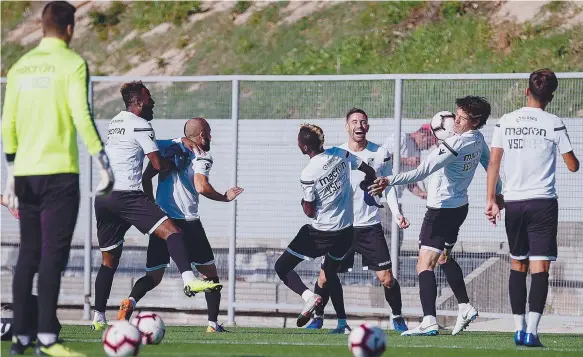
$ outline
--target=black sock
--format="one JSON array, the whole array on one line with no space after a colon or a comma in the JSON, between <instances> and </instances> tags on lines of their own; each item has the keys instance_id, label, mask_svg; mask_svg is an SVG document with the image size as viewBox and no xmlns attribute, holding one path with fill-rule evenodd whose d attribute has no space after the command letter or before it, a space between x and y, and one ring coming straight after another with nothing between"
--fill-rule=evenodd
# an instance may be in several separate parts
<instances>
[{"instance_id":1,"label":"black sock","mask_svg":"<svg viewBox=\"0 0 583 357\"><path fill-rule=\"evenodd\" d=\"M402 299L400 286L399 282L395 279L393 279L391 284L388 288L383 286L384 290L385 298L392 310L393 315L401 315L402 311Z\"/></svg>"},{"instance_id":2,"label":"black sock","mask_svg":"<svg viewBox=\"0 0 583 357\"><path fill-rule=\"evenodd\" d=\"M219 307L220 309L221 291L215 291L210 293L205 293L205 297L207 304L207 309L208 321L214 322L218 322ZM213 283L219 283L219 277L215 277L213 278L208 278L204 280L215 282Z\"/></svg>"},{"instance_id":3,"label":"black sock","mask_svg":"<svg viewBox=\"0 0 583 357\"><path fill-rule=\"evenodd\" d=\"M169 236L166 241L167 241L168 251L172 259L175 263L180 273L192 270L192 268L186 252L187 252L184 244L183 237L182 233L174 233Z\"/></svg>"},{"instance_id":4,"label":"black sock","mask_svg":"<svg viewBox=\"0 0 583 357\"><path fill-rule=\"evenodd\" d=\"M440 266L444 273L446 277L447 281L455 296L459 304L465 303L469 303L466 286L464 280L463 272L457 261L450 257L446 263L441 265Z\"/></svg>"},{"instance_id":5,"label":"black sock","mask_svg":"<svg viewBox=\"0 0 583 357\"><path fill-rule=\"evenodd\" d=\"M527 290L526 283L527 272L520 272L515 270L511 270L509 280L509 291L511 310L513 315L524 315L526 311Z\"/></svg>"},{"instance_id":6,"label":"black sock","mask_svg":"<svg viewBox=\"0 0 583 357\"><path fill-rule=\"evenodd\" d=\"M436 316L436 309L437 287L435 276L434 272L430 270L425 270L419 274L419 288L420 298L423 310L424 316Z\"/></svg>"},{"instance_id":7,"label":"black sock","mask_svg":"<svg viewBox=\"0 0 583 357\"><path fill-rule=\"evenodd\" d=\"M288 252L289 251L285 251L278 259L275 264L274 268L279 277L285 285L289 287L293 291L297 294L301 296L305 290L308 290L307 286L304 284L298 274L293 270L302 260Z\"/></svg>"},{"instance_id":8,"label":"black sock","mask_svg":"<svg viewBox=\"0 0 583 357\"><path fill-rule=\"evenodd\" d=\"M531 284L529 296L529 311L538 313L542 314L546 303L548 292L548 286L549 272L541 272L539 273L531 274Z\"/></svg>"},{"instance_id":9,"label":"black sock","mask_svg":"<svg viewBox=\"0 0 583 357\"><path fill-rule=\"evenodd\" d=\"M346 315L343 296L343 289L339 278L337 273L338 269L335 263L324 267L324 269L326 276L326 280L325 288L329 291L330 297L338 319L346 319Z\"/></svg>"},{"instance_id":10,"label":"black sock","mask_svg":"<svg viewBox=\"0 0 583 357\"><path fill-rule=\"evenodd\" d=\"M318 281L316 281L314 289L314 293L321 296L322 298L322 303L321 305L316 307L314 313L315 315L319 316L323 316L325 307L327 304L329 300L330 296L328 289L319 286Z\"/></svg>"},{"instance_id":11,"label":"black sock","mask_svg":"<svg viewBox=\"0 0 583 357\"><path fill-rule=\"evenodd\" d=\"M145 275L136 281L131 291L130 295L136 302L136 303L144 297L146 293L155 288L155 285L153 277L149 275Z\"/></svg>"},{"instance_id":12,"label":"black sock","mask_svg":"<svg viewBox=\"0 0 583 357\"><path fill-rule=\"evenodd\" d=\"M95 284L95 304L94 309L99 312L105 312L108 298L109 298L116 269L111 268L102 264L99 269L96 277Z\"/></svg>"}]
</instances>

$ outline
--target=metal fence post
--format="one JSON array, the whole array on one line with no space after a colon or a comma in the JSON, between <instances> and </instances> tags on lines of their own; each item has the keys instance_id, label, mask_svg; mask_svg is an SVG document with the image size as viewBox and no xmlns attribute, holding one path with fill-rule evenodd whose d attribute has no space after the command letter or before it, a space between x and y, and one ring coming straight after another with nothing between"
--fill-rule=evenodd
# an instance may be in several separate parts
<instances>
[{"instance_id":1,"label":"metal fence post","mask_svg":"<svg viewBox=\"0 0 583 357\"><path fill-rule=\"evenodd\" d=\"M92 209L93 205L92 198L92 157L88 152L86 158L85 181L85 189L87 196L87 205L84 247L84 292L83 315L83 320L90 320L91 300L91 283L92 261ZM92 82L89 78L88 93L88 101L91 112L93 108L93 97Z\"/></svg>"},{"instance_id":2,"label":"metal fence post","mask_svg":"<svg viewBox=\"0 0 583 357\"><path fill-rule=\"evenodd\" d=\"M237 201L235 200L231 202L231 227L229 241L228 264L228 325L233 326L235 323L235 311L234 302L235 304L236 264L235 256L236 250L236 239ZM239 80L235 79L232 82L232 100L231 104L232 110L232 133L233 137L232 144L232 166L231 187L235 187L237 183L238 142L238 130L239 108Z\"/></svg>"},{"instance_id":3,"label":"metal fence post","mask_svg":"<svg viewBox=\"0 0 583 357\"><path fill-rule=\"evenodd\" d=\"M394 96L394 134L395 140L393 143L393 174L398 174L400 171L400 141L401 131L402 109L402 79L400 78L395 79ZM392 220L391 235L391 247L392 271L395 278L398 278L399 272L399 238L400 230L395 219Z\"/></svg>"}]
</instances>

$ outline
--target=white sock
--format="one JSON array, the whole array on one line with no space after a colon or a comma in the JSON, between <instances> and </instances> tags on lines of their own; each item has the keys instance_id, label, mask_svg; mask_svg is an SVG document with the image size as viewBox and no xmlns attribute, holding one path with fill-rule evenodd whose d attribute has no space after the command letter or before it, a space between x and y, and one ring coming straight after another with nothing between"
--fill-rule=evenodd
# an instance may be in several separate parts
<instances>
[{"instance_id":1,"label":"white sock","mask_svg":"<svg viewBox=\"0 0 583 357\"><path fill-rule=\"evenodd\" d=\"M184 284L187 284L196 279L193 271L191 270L190 270L182 273L181 274Z\"/></svg>"},{"instance_id":2,"label":"white sock","mask_svg":"<svg viewBox=\"0 0 583 357\"><path fill-rule=\"evenodd\" d=\"M526 329L526 324L525 315L513 315L514 322L515 326L515 331L525 331Z\"/></svg>"},{"instance_id":3,"label":"white sock","mask_svg":"<svg viewBox=\"0 0 583 357\"><path fill-rule=\"evenodd\" d=\"M468 310L470 305L468 304L470 303L460 303L459 305L458 303L458 308L460 312L462 311L466 311Z\"/></svg>"},{"instance_id":4,"label":"white sock","mask_svg":"<svg viewBox=\"0 0 583 357\"><path fill-rule=\"evenodd\" d=\"M538 327L542 314L534 312L529 312L528 315L528 322L526 330L527 333L531 333L536 336L538 332Z\"/></svg>"},{"instance_id":5,"label":"white sock","mask_svg":"<svg viewBox=\"0 0 583 357\"><path fill-rule=\"evenodd\" d=\"M392 315L393 319L399 318L403 316L401 315L393 315L393 317Z\"/></svg>"},{"instance_id":6,"label":"white sock","mask_svg":"<svg viewBox=\"0 0 583 357\"><path fill-rule=\"evenodd\" d=\"M423 320L421 325L425 326L429 326L432 325L437 324L435 316L427 315L428 316L424 316Z\"/></svg>"},{"instance_id":7,"label":"white sock","mask_svg":"<svg viewBox=\"0 0 583 357\"><path fill-rule=\"evenodd\" d=\"M208 321L208 326L213 327L211 328L217 329L218 325L219 324L215 321L216 322L210 321Z\"/></svg>"},{"instance_id":8,"label":"white sock","mask_svg":"<svg viewBox=\"0 0 583 357\"><path fill-rule=\"evenodd\" d=\"M307 302L310 298L314 296L314 293L308 289L304 291L301 296L303 300Z\"/></svg>"},{"instance_id":9,"label":"white sock","mask_svg":"<svg viewBox=\"0 0 583 357\"><path fill-rule=\"evenodd\" d=\"M52 344L56 342L57 338L57 335L53 333L38 333L37 335L38 339L43 345L47 346Z\"/></svg>"},{"instance_id":10,"label":"white sock","mask_svg":"<svg viewBox=\"0 0 583 357\"><path fill-rule=\"evenodd\" d=\"M25 346L29 346L28 345L30 342L30 336L26 335L17 335L17 337L20 343Z\"/></svg>"},{"instance_id":11,"label":"white sock","mask_svg":"<svg viewBox=\"0 0 583 357\"><path fill-rule=\"evenodd\" d=\"M132 304L132 308L135 308L136 304L137 304L136 300L132 297L127 298L130 300Z\"/></svg>"},{"instance_id":12,"label":"white sock","mask_svg":"<svg viewBox=\"0 0 583 357\"><path fill-rule=\"evenodd\" d=\"M93 321L96 322L106 322L106 319L105 312L94 311L94 317Z\"/></svg>"}]
</instances>

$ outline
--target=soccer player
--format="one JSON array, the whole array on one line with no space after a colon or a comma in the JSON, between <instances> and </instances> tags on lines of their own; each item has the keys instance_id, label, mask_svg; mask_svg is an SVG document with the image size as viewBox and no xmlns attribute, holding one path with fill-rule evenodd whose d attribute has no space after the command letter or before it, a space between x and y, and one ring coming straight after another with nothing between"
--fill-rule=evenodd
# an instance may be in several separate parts
<instances>
[{"instance_id":1,"label":"soccer player","mask_svg":"<svg viewBox=\"0 0 583 357\"><path fill-rule=\"evenodd\" d=\"M101 180L94 194L103 195L110 191L114 181L102 143L94 125L87 99L88 87L88 67L83 58L67 47L73 36L75 7L64 1L48 2L43 9L41 17L43 37L38 46L27 53L16 62L8 74L2 121L3 146L7 161L7 182L2 199L10 209L19 209L20 247L13 280L14 333L9 353L13 355L22 355L32 340L29 334L32 309L28 304L34 276L38 271L38 314L36 354L52 356L85 356L64 346L58 339L59 332L56 313L62 273L67 264L80 201L77 132L79 133L90 154L96 158L101 168Z\"/></svg>"},{"instance_id":2,"label":"soccer player","mask_svg":"<svg viewBox=\"0 0 583 357\"><path fill-rule=\"evenodd\" d=\"M153 119L154 102L149 91L140 80L123 84L120 90L127 109L119 113L110 122L105 149L110 158L113 171L117 179L111 194L106 197L98 197L95 201L95 211L97 223L97 233L99 245L102 252L102 262L95 281L95 314L91 327L96 330L104 330L108 324L105 315L106 304L109 297L115 272L119 263L124 241L124 235L132 225L144 234L154 234L166 241L169 253L176 264L183 278L185 295L190 296L203 291L214 291L221 288L221 284L210 281L205 281L195 278L187 253L181 229L176 226L152 199L142 191L142 171L144 155L148 157L153 168L165 172L171 168L170 160L161 158L150 121Z\"/></svg>"},{"instance_id":3,"label":"soccer player","mask_svg":"<svg viewBox=\"0 0 583 357\"><path fill-rule=\"evenodd\" d=\"M457 111L454 127L455 135L442 142L420 165L417 169L392 176L379 178L371 188L371 194L382 191L387 185L401 185L419 181L431 175L426 213L421 227L419 244L420 248L416 269L419 277L420 297L424 315L422 323L416 328L403 332L402 335L437 335L436 308L437 288L434 270L443 253L441 260L446 262L440 265L445 272L449 284L458 300L459 312L452 334L456 335L478 316L478 312L469 302L461 268L449 254L457 240L459 229L465 220L468 212L468 202L467 189L473 178L479 163L487 170L490 154L489 149L479 129L485 124L491 112L490 104L483 98L472 96L456 99ZM501 182L499 178L496 190L498 202L502 202L501 189Z\"/></svg>"},{"instance_id":4,"label":"soccer player","mask_svg":"<svg viewBox=\"0 0 583 357\"><path fill-rule=\"evenodd\" d=\"M402 303L400 286L397 280L393 277L391 258L380 219L381 205L368 192L367 187L361 188L360 184L364 178L364 174L359 171L351 171L350 179L353 197L353 226L354 240L352 248L341 264L340 272L346 272L352 269L355 251L363 256L363 269L375 271L377 276L384 288L385 298L392 310L393 318L394 329L401 332L408 330L405 321L401 315ZM392 174L391 157L387 149L367 140L366 135L370 128L366 112L357 108L353 108L346 115L345 127L348 134L348 141L339 147L359 158L375 169L376 174L380 176L388 176ZM330 295L335 308L339 307L340 311L336 310L338 317L338 326L331 332L342 334L349 330L344 309L342 286L338 284L335 291L328 288L323 269L315 285L314 293L320 295L323 300L323 304L315 309L313 320L307 328L322 329L324 308ZM397 199L396 187L389 187L385 191L387 202L401 229L408 228L410 222L401 214Z\"/></svg>"},{"instance_id":5,"label":"soccer player","mask_svg":"<svg viewBox=\"0 0 583 357\"><path fill-rule=\"evenodd\" d=\"M239 187L230 188L223 194L217 192L209 182L209 175L213 162L210 152L211 130L209 123L203 118L192 118L185 123L184 138L157 141L158 146L165 157L180 158L175 169L167 173L160 174L156 194L156 202L184 233L185 245L190 263L208 280L218 284L219 280L212 250L199 217L198 208L200 194L214 201L227 202L233 201L244 190ZM155 288L162 280L165 270L169 266L170 258L166 241L151 234L147 251L146 274L136 282L128 298L122 301L118 315L118 320L129 319L137 303L149 291ZM205 293L208 310L208 323L207 332L225 332L226 330L217 322L221 295L220 290ZM144 173L142 181L145 193L153 200L152 178L159 173L150 162Z\"/></svg>"},{"instance_id":6,"label":"soccer player","mask_svg":"<svg viewBox=\"0 0 583 357\"><path fill-rule=\"evenodd\" d=\"M500 208L495 203L495 188L496 178L499 174L502 157L506 155L504 164L505 182L504 192L506 213L505 222L511 260L511 269L509 281L509 290L510 302L515 324L514 340L516 344L532 347L542 347L538 334L538 326L547 300L550 263L557 259L558 200L555 185L556 153L558 149L570 172L576 172L579 168L579 162L573 151L565 125L560 118L544 110L551 101L558 86L558 81L554 73L549 69L541 69L530 74L527 92L527 106L502 116L494 128L490 166L488 167L486 216L495 225L500 218ZM527 293L526 280L529 268L531 275L528 324L525 318Z\"/></svg>"},{"instance_id":7,"label":"soccer player","mask_svg":"<svg viewBox=\"0 0 583 357\"><path fill-rule=\"evenodd\" d=\"M328 284L341 284L337 274L340 263L352 245L353 237L353 220L352 197L350 182L350 170L362 170L366 175L366 182L372 183L375 177L375 170L357 157L342 149L335 147L324 150L324 134L321 128L315 125L302 124L298 136L298 146L303 154L309 156L310 160L302 172L300 180L304 194L301 203L304 213L312 219L311 223L303 226L275 264L275 271L286 286L304 299L305 305L297 320L297 326L302 327L308 322L314 309L322 303L322 298L308 289L294 269L300 262L327 255L323 269Z\"/></svg>"}]
</instances>

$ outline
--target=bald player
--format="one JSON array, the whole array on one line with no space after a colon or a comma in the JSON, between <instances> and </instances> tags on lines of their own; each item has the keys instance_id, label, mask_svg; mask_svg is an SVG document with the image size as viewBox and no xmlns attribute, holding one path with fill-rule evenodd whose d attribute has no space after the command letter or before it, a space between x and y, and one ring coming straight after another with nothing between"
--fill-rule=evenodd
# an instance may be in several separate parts
<instances>
[{"instance_id":1,"label":"bald player","mask_svg":"<svg viewBox=\"0 0 583 357\"><path fill-rule=\"evenodd\" d=\"M184 137L167 140L156 140L163 156L174 160L176 169L159 175L155 201L183 232L186 249L191 265L208 281L219 283L218 276L213 253L198 213L199 193L213 201L230 202L244 191L239 187L232 187L223 194L216 191L208 180L213 161L210 154L211 132L210 124L203 118L194 118L187 121L184 127ZM150 237L147 253L146 274L136 282L128 298L122 301L118 315L118 320L129 319L137 303L149 291L155 288L162 280L165 270L169 266L170 258L166 241L153 234ZM220 291L205 293L208 310L208 323L207 332L225 332L224 328L217 322L221 295ZM145 170L142 180L144 192L153 200L152 178L159 173L151 164Z\"/></svg>"},{"instance_id":2,"label":"bald player","mask_svg":"<svg viewBox=\"0 0 583 357\"><path fill-rule=\"evenodd\" d=\"M85 356L64 346L58 338L59 328L56 312L61 282L61 275L67 265L80 202L77 132L88 150L100 165L101 180L95 191L96 196L108 194L114 184L114 177L101 141L94 125L87 99L89 78L87 65L83 58L68 47L74 32L76 7L64 1L46 3L41 15L43 35L39 45L20 58L8 72L2 122L2 140L7 162L7 181L2 199L5 205L20 215L20 245L12 285L14 320L12 344L9 351L9 355L22 355L36 337L36 355L51 356ZM35 273L38 273L38 322L36 336L29 335L34 312L29 304Z\"/></svg>"}]
</instances>

